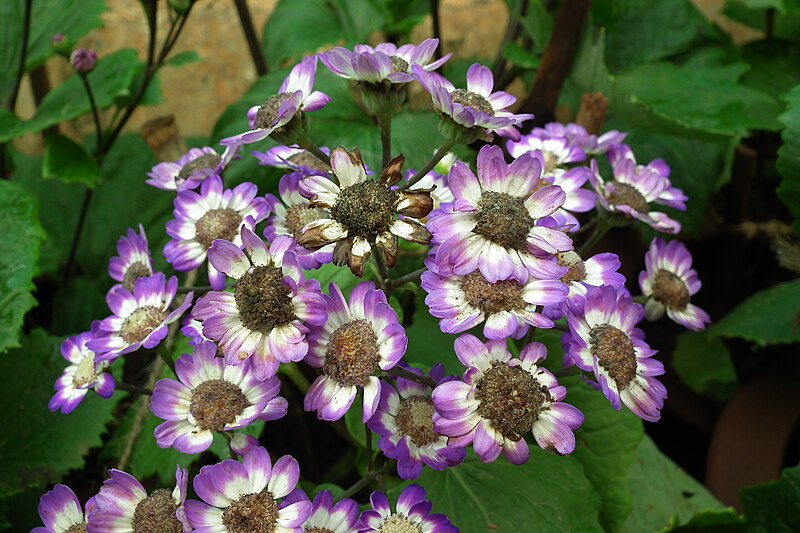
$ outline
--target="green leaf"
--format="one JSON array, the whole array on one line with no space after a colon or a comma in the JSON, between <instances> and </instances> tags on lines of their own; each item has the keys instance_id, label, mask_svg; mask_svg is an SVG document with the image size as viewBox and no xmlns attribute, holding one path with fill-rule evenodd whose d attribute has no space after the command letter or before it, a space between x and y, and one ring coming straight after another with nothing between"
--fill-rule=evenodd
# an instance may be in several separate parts
<instances>
[{"instance_id":1,"label":"green leaf","mask_svg":"<svg viewBox=\"0 0 800 533\"><path fill-rule=\"evenodd\" d=\"M102 181L100 170L94 158L85 151L83 147L63 135L54 134L46 136L46 145L45 149L42 174L45 179L55 179L67 183L81 183L92 189Z\"/></svg>"},{"instance_id":2,"label":"green leaf","mask_svg":"<svg viewBox=\"0 0 800 533\"><path fill-rule=\"evenodd\" d=\"M524 17L519 18L519 23L525 32L533 41L538 51L543 51L549 42L553 27L553 18L541 0L533 0L528 3L527 10ZM521 1L507 1L510 9L514 16L518 16Z\"/></svg>"},{"instance_id":3,"label":"green leaf","mask_svg":"<svg viewBox=\"0 0 800 533\"><path fill-rule=\"evenodd\" d=\"M800 531L800 466L784 469L779 480L741 489L740 495L748 525L747 533L790 533Z\"/></svg>"},{"instance_id":4,"label":"green leaf","mask_svg":"<svg viewBox=\"0 0 800 533\"><path fill-rule=\"evenodd\" d=\"M37 304L31 293L35 289L32 279L38 272L37 263L41 243L45 236L38 219L38 204L36 199L22 184L0 179L0 225L3 229L3 245L0 249L0 353L19 345L19 333L25 313Z\"/></svg>"},{"instance_id":5,"label":"green leaf","mask_svg":"<svg viewBox=\"0 0 800 533\"><path fill-rule=\"evenodd\" d=\"M90 391L80 405L70 414L52 413L47 410L47 404L54 393L52 385L67 365L58 352L59 340L38 329L23 339L21 348L10 353L5 362L0 398L4 407L0 413L0 423L4 429L4 436L0 441L0 454L3 458L3 467L0 471L0 497L5 497L31 487L43 488L59 481L71 470L83 467L85 456L90 449L101 445L106 423L111 420L113 411L122 394L117 392L109 399L103 399Z\"/></svg>"},{"instance_id":6,"label":"green leaf","mask_svg":"<svg viewBox=\"0 0 800 533\"><path fill-rule=\"evenodd\" d=\"M538 68L540 61L539 57L529 52L522 47L513 42L509 42L504 49L503 52L504 57L511 63L519 67L529 69L534 69Z\"/></svg>"},{"instance_id":7,"label":"green leaf","mask_svg":"<svg viewBox=\"0 0 800 533\"><path fill-rule=\"evenodd\" d=\"M602 504L600 512L600 521L606 532L619 531L632 509L632 498L631 489L627 482L630 470L634 462L637 449L644 434L642 421L628 410L616 411L606 399L601 392L590 387L578 377L571 377L560 380L561 384L567 387L569 392L566 401L581 410L585 417L583 425L575 433L577 445L573 456L583 465L585 474L600 496ZM560 356L560 350L550 356Z\"/></svg>"},{"instance_id":8,"label":"green leaf","mask_svg":"<svg viewBox=\"0 0 800 533\"><path fill-rule=\"evenodd\" d=\"M684 384L692 391L711 398L721 403L727 401L735 390L737 382L736 371L729 352L723 341L707 332L687 332L679 335L676 347L672 357L672 366Z\"/></svg>"},{"instance_id":9,"label":"green leaf","mask_svg":"<svg viewBox=\"0 0 800 533\"><path fill-rule=\"evenodd\" d=\"M703 511L718 511L723 509L722 505L699 483L658 450L650 437L645 436L638 447L634 464L630 472L629 480L633 498L633 513L629 516L621 530L624 533L637 533L662 530L666 527L688 522L696 513Z\"/></svg>"},{"instance_id":10,"label":"green leaf","mask_svg":"<svg viewBox=\"0 0 800 533\"><path fill-rule=\"evenodd\" d=\"M427 498L433 503L433 512L446 514L454 525L463 533L494 531L534 531L541 533L572 531L589 532L603 531L598 521L600 501L578 461L570 456L561 457L532 446L529 462L521 466L512 465L502 457L492 463L484 464L470 451L465 462L458 466L441 471L425 469L417 482L427 490Z\"/></svg>"},{"instance_id":11,"label":"green leaf","mask_svg":"<svg viewBox=\"0 0 800 533\"><path fill-rule=\"evenodd\" d=\"M458 360L455 354L454 345L455 336L444 333L440 330L439 319L431 316L424 301L426 295L425 291L420 291L416 298L416 307L411 324L405 328L408 339L408 345L405 358L410 363L419 363L430 369L435 363L440 363L444 366L446 374L461 375L465 370L463 366Z\"/></svg>"},{"instance_id":12,"label":"green leaf","mask_svg":"<svg viewBox=\"0 0 800 533\"><path fill-rule=\"evenodd\" d=\"M282 66L288 61L296 63L305 55L314 53L327 45L337 44L346 39L346 33L337 22L339 18L331 3L325 0L280 0L264 26L262 49L269 65Z\"/></svg>"},{"instance_id":13,"label":"green leaf","mask_svg":"<svg viewBox=\"0 0 800 533\"><path fill-rule=\"evenodd\" d=\"M701 512L692 517L686 524L670 528L666 531L673 533L744 533L747 529L745 519L739 515L732 509L728 508L720 511L709 511Z\"/></svg>"},{"instance_id":14,"label":"green leaf","mask_svg":"<svg viewBox=\"0 0 800 533\"><path fill-rule=\"evenodd\" d=\"M789 282L778 284L755 294L743 302L711 328L713 334L730 338L740 338L754 342L762 346L776 344L800 342L800 330L796 323L800 309L800 279Z\"/></svg>"},{"instance_id":15,"label":"green leaf","mask_svg":"<svg viewBox=\"0 0 800 533\"><path fill-rule=\"evenodd\" d=\"M784 98L788 104L786 112L780 116L780 121L786 126L781 135L783 144L778 151L777 168L783 178L777 192L778 196L787 207L796 220L794 226L796 231L800 231L800 84L797 84Z\"/></svg>"},{"instance_id":16,"label":"green leaf","mask_svg":"<svg viewBox=\"0 0 800 533\"><path fill-rule=\"evenodd\" d=\"M202 61L202 59L196 51L192 50L186 50L173 55L166 60L164 64L173 67L177 67L196 62Z\"/></svg>"}]
</instances>

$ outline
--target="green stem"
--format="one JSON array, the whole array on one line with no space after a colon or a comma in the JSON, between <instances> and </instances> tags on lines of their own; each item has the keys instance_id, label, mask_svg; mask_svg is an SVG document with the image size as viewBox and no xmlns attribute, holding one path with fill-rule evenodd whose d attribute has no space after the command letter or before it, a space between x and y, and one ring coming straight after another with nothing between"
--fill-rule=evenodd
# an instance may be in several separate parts
<instances>
[{"instance_id":1,"label":"green stem","mask_svg":"<svg viewBox=\"0 0 800 533\"><path fill-rule=\"evenodd\" d=\"M436 164L456 145L455 141L451 140L446 140L443 145L439 148L431 159L411 178L402 186L399 188L403 189L407 189L411 187L431 171Z\"/></svg>"},{"instance_id":2,"label":"green stem","mask_svg":"<svg viewBox=\"0 0 800 533\"><path fill-rule=\"evenodd\" d=\"M395 367L387 371L387 375L391 377L399 377L433 388L437 386L436 381L429 377L424 375L422 376L418 375L399 366L395 366Z\"/></svg>"},{"instance_id":3,"label":"green stem","mask_svg":"<svg viewBox=\"0 0 800 533\"><path fill-rule=\"evenodd\" d=\"M597 224L587 239L576 250L577 254L582 258L593 249L593 248L606 234L613 226L606 216L600 215Z\"/></svg>"},{"instance_id":4,"label":"green stem","mask_svg":"<svg viewBox=\"0 0 800 533\"><path fill-rule=\"evenodd\" d=\"M389 284L389 288L392 290L396 289L410 282L415 282L419 280L421 276L427 269L425 268L421 268L410 273L395 279Z\"/></svg>"},{"instance_id":5,"label":"green stem","mask_svg":"<svg viewBox=\"0 0 800 533\"><path fill-rule=\"evenodd\" d=\"M99 150L102 145L102 135L103 131L100 122L98 109L88 77L84 74L80 74L79 77L81 80L86 91L90 104L95 127L96 133L96 148L97 146L96 157L100 156Z\"/></svg>"},{"instance_id":6,"label":"green stem","mask_svg":"<svg viewBox=\"0 0 800 533\"><path fill-rule=\"evenodd\" d=\"M388 472L395 461L387 461L379 470L367 472L361 479L342 492L339 496L339 500L346 498L351 497L367 486L368 486L371 481Z\"/></svg>"},{"instance_id":7,"label":"green stem","mask_svg":"<svg viewBox=\"0 0 800 533\"><path fill-rule=\"evenodd\" d=\"M301 372L296 364L293 363L289 364L281 364L278 372L284 375L305 395L311 386L308 380Z\"/></svg>"},{"instance_id":8,"label":"green stem","mask_svg":"<svg viewBox=\"0 0 800 533\"><path fill-rule=\"evenodd\" d=\"M308 151L318 159L327 165L330 165L330 157L326 154L314 143L306 136L298 141L298 146Z\"/></svg>"},{"instance_id":9,"label":"green stem","mask_svg":"<svg viewBox=\"0 0 800 533\"><path fill-rule=\"evenodd\" d=\"M382 168L386 167L392 157L391 138L391 127L392 113L390 108L387 112L379 113L377 116L380 130L380 134L382 153Z\"/></svg>"},{"instance_id":10,"label":"green stem","mask_svg":"<svg viewBox=\"0 0 800 533\"><path fill-rule=\"evenodd\" d=\"M383 257L383 252L376 246L372 246L372 257L376 266L378 284L380 288L385 294L388 299L390 292L389 287L391 283L391 278Z\"/></svg>"},{"instance_id":11,"label":"green stem","mask_svg":"<svg viewBox=\"0 0 800 533\"><path fill-rule=\"evenodd\" d=\"M170 369L172 373L176 375L175 367L175 363L165 343L160 343L156 350L157 354Z\"/></svg>"}]
</instances>

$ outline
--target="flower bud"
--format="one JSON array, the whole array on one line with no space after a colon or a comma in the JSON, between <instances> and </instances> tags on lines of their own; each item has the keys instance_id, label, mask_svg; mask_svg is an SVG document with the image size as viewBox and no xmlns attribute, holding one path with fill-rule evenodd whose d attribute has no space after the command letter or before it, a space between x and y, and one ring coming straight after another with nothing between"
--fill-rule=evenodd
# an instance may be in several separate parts
<instances>
[{"instance_id":1,"label":"flower bud","mask_svg":"<svg viewBox=\"0 0 800 533\"><path fill-rule=\"evenodd\" d=\"M95 51L87 48L76 48L70 56L70 62L74 69L80 74L87 74L94 69L97 61L97 55Z\"/></svg>"},{"instance_id":2,"label":"flower bud","mask_svg":"<svg viewBox=\"0 0 800 533\"><path fill-rule=\"evenodd\" d=\"M59 55L63 57L68 58L72 50L72 44L70 40L66 36L61 33L57 33L51 37L51 45L54 51Z\"/></svg>"},{"instance_id":3,"label":"flower bud","mask_svg":"<svg viewBox=\"0 0 800 533\"><path fill-rule=\"evenodd\" d=\"M194 0L169 0L169 6L176 14L180 15L184 15L188 11Z\"/></svg>"}]
</instances>

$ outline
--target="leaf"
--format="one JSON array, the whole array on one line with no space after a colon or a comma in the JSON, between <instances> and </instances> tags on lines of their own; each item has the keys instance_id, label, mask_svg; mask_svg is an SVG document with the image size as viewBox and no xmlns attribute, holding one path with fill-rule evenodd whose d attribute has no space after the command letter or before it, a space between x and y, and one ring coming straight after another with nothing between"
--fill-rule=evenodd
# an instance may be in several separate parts
<instances>
[{"instance_id":1,"label":"leaf","mask_svg":"<svg viewBox=\"0 0 800 533\"><path fill-rule=\"evenodd\" d=\"M731 338L740 338L754 342L761 346L776 344L800 342L800 329L797 324L798 316L800 312L800 279L775 285L755 294L740 304L715 325L711 329L714 335Z\"/></svg>"},{"instance_id":2,"label":"leaf","mask_svg":"<svg viewBox=\"0 0 800 533\"><path fill-rule=\"evenodd\" d=\"M264 26L262 49L270 66L282 66L288 61L296 63L305 55L314 53L327 45L344 44L346 34L342 26L336 23L339 19L331 3L325 0L280 0Z\"/></svg>"},{"instance_id":3,"label":"leaf","mask_svg":"<svg viewBox=\"0 0 800 533\"><path fill-rule=\"evenodd\" d=\"M541 0L528 1L527 9L525 16L519 18L519 22L528 37L532 39L535 44L535 50L539 51L543 51L549 42L553 27L553 18L548 11ZM517 1L507 1L513 17L518 15L521 2Z\"/></svg>"},{"instance_id":4,"label":"leaf","mask_svg":"<svg viewBox=\"0 0 800 533\"><path fill-rule=\"evenodd\" d=\"M740 495L748 526L748 533L790 533L800 531L800 466L784 469L779 480L741 489Z\"/></svg>"},{"instance_id":5,"label":"leaf","mask_svg":"<svg viewBox=\"0 0 800 533\"><path fill-rule=\"evenodd\" d=\"M745 518L736 513L733 509L728 508L720 511L711 511L701 512L692 517L686 524L670 528L664 531L687 533L744 533L747 529Z\"/></svg>"},{"instance_id":6,"label":"leaf","mask_svg":"<svg viewBox=\"0 0 800 533\"><path fill-rule=\"evenodd\" d=\"M3 229L3 245L0 249L0 352L19 346L19 332L26 312L37 304L31 293L35 288L32 279L38 272L37 263L41 243L45 236L38 219L38 204L36 199L22 184L0 179L0 225Z\"/></svg>"},{"instance_id":7,"label":"leaf","mask_svg":"<svg viewBox=\"0 0 800 533\"><path fill-rule=\"evenodd\" d=\"M173 67L177 67L196 62L202 61L202 59L196 51L192 50L186 50L173 55L166 60L164 64Z\"/></svg>"},{"instance_id":8,"label":"leaf","mask_svg":"<svg viewBox=\"0 0 800 533\"><path fill-rule=\"evenodd\" d=\"M5 497L31 487L43 488L58 482L71 470L84 467L84 457L90 449L101 445L106 423L111 420L113 411L122 394L116 393L106 401L91 391L71 415L48 412L47 404L54 393L53 383L67 365L58 352L59 339L50 337L43 330L37 329L23 339L21 348L10 353L6 359L0 396L4 408L0 412L0 423L4 429L0 442L0 454L3 458L3 467L0 471L0 497Z\"/></svg>"},{"instance_id":9,"label":"leaf","mask_svg":"<svg viewBox=\"0 0 800 533\"><path fill-rule=\"evenodd\" d=\"M630 470L634 462L637 448L644 434L642 421L628 410L616 411L601 393L585 383L578 377L560 379L560 383L568 388L566 402L578 408L585 416L584 424L575 433L577 445L573 455L583 466L585 474L601 498L600 521L606 532L619 531L632 509L632 498L631 489L627 482ZM557 357L561 355L560 349L557 353L551 353L549 357Z\"/></svg>"},{"instance_id":10,"label":"leaf","mask_svg":"<svg viewBox=\"0 0 800 533\"><path fill-rule=\"evenodd\" d=\"M602 532L597 516L600 509L599 498L586 477L580 464L574 457L566 456L562 457L542 450L537 446L531 446L530 461L521 467L511 464L502 457L490 464L483 464L470 450L465 462L458 466L440 472L425 468L417 482L427 490L427 497L433 504L433 512L446 514L454 525L463 533L494 531L534 531L541 533L572 531L589 532Z\"/></svg>"},{"instance_id":11,"label":"leaf","mask_svg":"<svg viewBox=\"0 0 800 533\"><path fill-rule=\"evenodd\" d=\"M787 111L778 118L786 126L781 135L783 143L778 151L777 167L782 177L781 183L777 190L778 196L787 207L796 220L794 226L796 231L800 231L800 84L797 84L784 98L788 105Z\"/></svg>"},{"instance_id":12,"label":"leaf","mask_svg":"<svg viewBox=\"0 0 800 533\"><path fill-rule=\"evenodd\" d=\"M640 443L636 455L636 459L630 473L629 481L633 497L633 513L629 516L621 530L624 533L637 533L661 530L668 526L687 522L699 511L720 511L724 507L699 483L658 450L656 445L649 436L645 436Z\"/></svg>"},{"instance_id":13,"label":"leaf","mask_svg":"<svg viewBox=\"0 0 800 533\"><path fill-rule=\"evenodd\" d=\"M723 403L728 400L736 388L737 380L736 371L729 352L723 341L707 332L691 332L687 331L679 335L675 349L672 356L672 366L684 384L695 393L710 397L718 402Z\"/></svg>"},{"instance_id":14,"label":"leaf","mask_svg":"<svg viewBox=\"0 0 800 533\"><path fill-rule=\"evenodd\" d=\"M529 52L522 47L510 41L505 47L503 51L503 54L506 59L513 64L519 67L529 69L535 69L539 67L540 60L537 56Z\"/></svg>"},{"instance_id":15,"label":"leaf","mask_svg":"<svg viewBox=\"0 0 800 533\"><path fill-rule=\"evenodd\" d=\"M466 370L456 357L453 343L456 337L442 332L439 326L439 319L431 316L424 301L426 295L425 291L420 291L416 298L416 308L410 326L405 327L408 340L408 346L404 358L409 363L419 363L430 369L435 363L440 363L444 366L446 374L461 375Z\"/></svg>"},{"instance_id":16,"label":"leaf","mask_svg":"<svg viewBox=\"0 0 800 533\"><path fill-rule=\"evenodd\" d=\"M46 136L46 143L42 173L44 179L55 179L67 183L81 183L92 189L103 180L95 159L90 155L78 144L63 135L55 134Z\"/></svg>"}]
</instances>

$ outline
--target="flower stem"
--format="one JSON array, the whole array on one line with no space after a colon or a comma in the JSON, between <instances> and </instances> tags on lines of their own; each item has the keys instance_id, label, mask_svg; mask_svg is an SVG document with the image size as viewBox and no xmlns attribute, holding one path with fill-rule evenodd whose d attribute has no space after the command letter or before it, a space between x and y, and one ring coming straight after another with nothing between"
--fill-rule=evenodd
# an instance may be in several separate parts
<instances>
[{"instance_id":1,"label":"flower stem","mask_svg":"<svg viewBox=\"0 0 800 533\"><path fill-rule=\"evenodd\" d=\"M289 364L283 364L279 366L279 372L287 377L303 394L307 393L310 387L310 384L308 380L301 372L296 364L293 363Z\"/></svg>"},{"instance_id":2,"label":"flower stem","mask_svg":"<svg viewBox=\"0 0 800 533\"><path fill-rule=\"evenodd\" d=\"M330 165L330 157L326 154L314 143L306 136L298 141L298 146L308 151L318 159L327 165Z\"/></svg>"},{"instance_id":3,"label":"flower stem","mask_svg":"<svg viewBox=\"0 0 800 533\"><path fill-rule=\"evenodd\" d=\"M440 59L443 55L443 45L441 37L441 31L439 7L439 0L430 0L430 9L432 21L432 29L434 38L438 39L439 43L435 51L435 56L436 60Z\"/></svg>"},{"instance_id":4,"label":"flower stem","mask_svg":"<svg viewBox=\"0 0 800 533\"><path fill-rule=\"evenodd\" d=\"M99 157L99 149L102 144L102 128L100 122L98 109L91 86L90 82L86 74L80 74L79 77L81 80L86 91L88 99L90 103L93 118L96 132L96 157Z\"/></svg>"},{"instance_id":5,"label":"flower stem","mask_svg":"<svg viewBox=\"0 0 800 533\"><path fill-rule=\"evenodd\" d=\"M387 371L387 375L390 377L400 377L433 388L437 386L436 381L427 376L421 376L401 367L397 366Z\"/></svg>"},{"instance_id":6,"label":"flower stem","mask_svg":"<svg viewBox=\"0 0 800 533\"><path fill-rule=\"evenodd\" d=\"M377 118L379 124L382 153L382 168L386 167L392 157L391 138L391 127L392 113L390 108L386 112L378 113Z\"/></svg>"},{"instance_id":7,"label":"flower stem","mask_svg":"<svg viewBox=\"0 0 800 533\"><path fill-rule=\"evenodd\" d=\"M377 271L377 277L376 279L380 288L385 294L388 300L390 293L389 287L391 283L390 275L387 267L385 263L382 251L376 246L372 246L372 255Z\"/></svg>"},{"instance_id":8,"label":"flower stem","mask_svg":"<svg viewBox=\"0 0 800 533\"><path fill-rule=\"evenodd\" d=\"M262 76L268 73L268 69L252 19L250 11L246 0L234 0L234 2L243 32L245 36L254 66L258 75Z\"/></svg>"},{"instance_id":9,"label":"flower stem","mask_svg":"<svg viewBox=\"0 0 800 533\"><path fill-rule=\"evenodd\" d=\"M435 165L456 145L455 141L447 139L439 148L434 155L422 168L402 186L399 188L403 189L407 189L415 184L432 170Z\"/></svg>"},{"instance_id":10,"label":"flower stem","mask_svg":"<svg viewBox=\"0 0 800 533\"><path fill-rule=\"evenodd\" d=\"M608 220L607 216L600 215L597 223L589 237L578 247L576 251L582 258L591 251L594 247L606 234L614 225Z\"/></svg>"},{"instance_id":11,"label":"flower stem","mask_svg":"<svg viewBox=\"0 0 800 533\"><path fill-rule=\"evenodd\" d=\"M340 494L339 498L340 500L346 498L351 497L367 486L368 486L371 481L388 472L395 461L387 461L381 468L375 471L368 471L363 477Z\"/></svg>"},{"instance_id":12,"label":"flower stem","mask_svg":"<svg viewBox=\"0 0 800 533\"><path fill-rule=\"evenodd\" d=\"M410 282L415 282L419 280L421 276L427 269L423 267L410 273L400 277L393 280L389 283L389 289L392 290L396 289Z\"/></svg>"}]
</instances>

